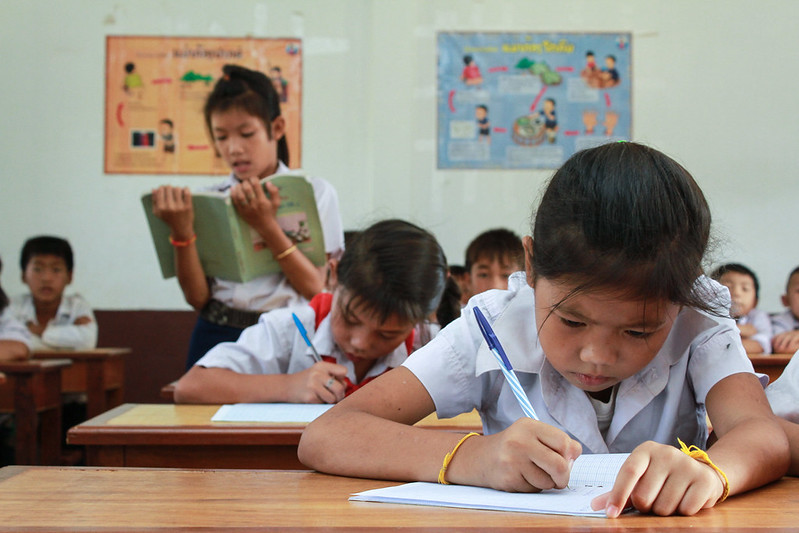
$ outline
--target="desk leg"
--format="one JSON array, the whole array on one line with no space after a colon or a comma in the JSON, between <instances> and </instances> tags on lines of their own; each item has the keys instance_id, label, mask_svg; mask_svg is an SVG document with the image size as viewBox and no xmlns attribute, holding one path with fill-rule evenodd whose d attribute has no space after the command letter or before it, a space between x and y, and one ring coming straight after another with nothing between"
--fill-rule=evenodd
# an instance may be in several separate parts
<instances>
[{"instance_id":1,"label":"desk leg","mask_svg":"<svg viewBox=\"0 0 799 533\"><path fill-rule=\"evenodd\" d=\"M86 384L87 400L87 414L88 418L92 418L106 412L106 399L104 381L104 369L103 360L97 360L91 360L87 361L87 380Z\"/></svg>"},{"instance_id":2,"label":"desk leg","mask_svg":"<svg viewBox=\"0 0 799 533\"><path fill-rule=\"evenodd\" d=\"M37 434L37 413L35 403L33 376L23 374L14 376L14 402L16 442L15 449L15 463L23 465L37 464L38 449Z\"/></svg>"},{"instance_id":3,"label":"desk leg","mask_svg":"<svg viewBox=\"0 0 799 533\"><path fill-rule=\"evenodd\" d=\"M62 444L61 442L62 436L62 430L61 411L60 406L47 408L39 414L40 458L40 464L45 465L61 465Z\"/></svg>"}]
</instances>

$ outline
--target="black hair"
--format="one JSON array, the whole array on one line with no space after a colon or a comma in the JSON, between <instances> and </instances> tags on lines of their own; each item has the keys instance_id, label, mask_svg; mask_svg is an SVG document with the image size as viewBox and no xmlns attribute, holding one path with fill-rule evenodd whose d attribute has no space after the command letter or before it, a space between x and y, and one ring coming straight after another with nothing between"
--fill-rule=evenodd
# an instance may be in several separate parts
<instances>
[{"instance_id":1,"label":"black hair","mask_svg":"<svg viewBox=\"0 0 799 533\"><path fill-rule=\"evenodd\" d=\"M617 60L616 56L612 54L608 54L606 57L606 59L610 59L615 63Z\"/></svg>"},{"instance_id":2,"label":"black hair","mask_svg":"<svg viewBox=\"0 0 799 533\"><path fill-rule=\"evenodd\" d=\"M433 235L420 227L399 219L390 219L376 223L359 233L347 247L337 267L338 284L349 296L343 310L348 313L350 306L364 307L374 312L382 323L392 314L401 320L416 323L423 321L438 307L446 280L447 265L445 254Z\"/></svg>"},{"instance_id":3,"label":"black hair","mask_svg":"<svg viewBox=\"0 0 799 533\"><path fill-rule=\"evenodd\" d=\"M174 127L173 121L169 119L164 119L160 120L160 123L168 125L170 127Z\"/></svg>"},{"instance_id":4,"label":"black hair","mask_svg":"<svg viewBox=\"0 0 799 533\"><path fill-rule=\"evenodd\" d=\"M550 180L535 214L531 261L533 279L542 278L567 282L575 287L564 300L576 294L594 289L622 290L632 298L664 300L680 305L694 307L720 316L722 312L714 302L717 296L694 290L695 281L702 272L702 261L709 241L711 214L703 193L687 170L671 158L652 148L632 142L614 142L578 152L569 158Z\"/></svg>"},{"instance_id":5,"label":"black hair","mask_svg":"<svg viewBox=\"0 0 799 533\"><path fill-rule=\"evenodd\" d=\"M465 65L469 65L473 60L473 56L469 54L463 56L463 61Z\"/></svg>"},{"instance_id":6,"label":"black hair","mask_svg":"<svg viewBox=\"0 0 799 533\"><path fill-rule=\"evenodd\" d=\"M9 302L9 298L8 297L0 284L0 315L7 306L8 306ZM0 274L2 271L2 260L0 257Z\"/></svg>"},{"instance_id":7,"label":"black hair","mask_svg":"<svg viewBox=\"0 0 799 533\"><path fill-rule=\"evenodd\" d=\"M132 71L135 70L135 64L132 62L127 62L124 67L125 71L128 73L134 72Z\"/></svg>"},{"instance_id":8,"label":"black hair","mask_svg":"<svg viewBox=\"0 0 799 533\"><path fill-rule=\"evenodd\" d=\"M464 266L460 265L449 265L449 269L450 276L455 277L462 276L468 272Z\"/></svg>"},{"instance_id":9,"label":"black hair","mask_svg":"<svg viewBox=\"0 0 799 533\"><path fill-rule=\"evenodd\" d=\"M471 241L466 250L465 257L465 270L470 273L472 267L479 259L484 258L490 261L500 261L506 258L517 264L520 268L524 269L524 250L520 236L506 228L495 228L481 233Z\"/></svg>"},{"instance_id":10,"label":"black hair","mask_svg":"<svg viewBox=\"0 0 799 533\"><path fill-rule=\"evenodd\" d=\"M211 117L214 112L222 112L232 109L239 109L253 116L259 117L264 123L269 139L273 139L271 125L275 118L281 116L280 103L280 98L269 77L261 72L248 69L237 65L228 64L223 66L223 75L217 82L207 99L204 108L204 117L209 134L214 138L211 122ZM277 152L278 159L288 166L289 154L287 141L284 134L278 141Z\"/></svg>"},{"instance_id":11,"label":"black hair","mask_svg":"<svg viewBox=\"0 0 799 533\"><path fill-rule=\"evenodd\" d=\"M720 282L722 276L728 272L732 272L746 275L752 278L755 290L756 300L759 300L759 287L760 289L759 281L755 273L747 267L738 263L729 263L718 266L712 273L710 277Z\"/></svg>"},{"instance_id":12,"label":"black hair","mask_svg":"<svg viewBox=\"0 0 799 533\"><path fill-rule=\"evenodd\" d=\"M476 106L476 108L481 109L485 110L484 111L488 112L488 109L487 105L483 104L480 104Z\"/></svg>"},{"instance_id":13,"label":"black hair","mask_svg":"<svg viewBox=\"0 0 799 533\"><path fill-rule=\"evenodd\" d=\"M461 306L460 301L462 294L459 286L453 277L449 276L446 281L445 287L442 295L440 304L436 310L436 320L442 328L461 315Z\"/></svg>"},{"instance_id":14,"label":"black hair","mask_svg":"<svg viewBox=\"0 0 799 533\"><path fill-rule=\"evenodd\" d=\"M59 237L51 236L39 236L30 238L24 243L20 256L20 268L24 272L33 256L42 255L53 255L61 258L66 262L67 271L71 273L74 267L74 260L72 248L67 240Z\"/></svg>"},{"instance_id":15,"label":"black hair","mask_svg":"<svg viewBox=\"0 0 799 533\"><path fill-rule=\"evenodd\" d=\"M789 289L791 279L794 275L799 274L799 266L796 266L790 273L787 279L786 286L786 293Z\"/></svg>"},{"instance_id":16,"label":"black hair","mask_svg":"<svg viewBox=\"0 0 799 533\"><path fill-rule=\"evenodd\" d=\"M585 55L586 55L586 57L590 56L594 56L595 55L593 51L592 50L588 50Z\"/></svg>"}]
</instances>

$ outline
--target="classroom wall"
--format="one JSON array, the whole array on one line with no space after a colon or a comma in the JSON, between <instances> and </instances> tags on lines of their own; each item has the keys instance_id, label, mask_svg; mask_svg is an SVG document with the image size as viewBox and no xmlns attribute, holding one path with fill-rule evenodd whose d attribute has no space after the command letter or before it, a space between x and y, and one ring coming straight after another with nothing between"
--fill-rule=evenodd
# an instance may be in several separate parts
<instances>
[{"instance_id":1,"label":"classroom wall","mask_svg":"<svg viewBox=\"0 0 799 533\"><path fill-rule=\"evenodd\" d=\"M204 187L219 178L103 174L105 39L107 35L136 35L294 37L303 39L303 160L305 169L332 182L339 192L345 228L358 228L385 216L405 217L437 233L451 262L460 264L468 240L484 229L501 225L526 234L532 206L551 171L511 170L437 171L435 155L436 52L435 37L437 31L631 31L633 35L633 137L670 154L692 171L710 200L719 241L712 258L745 262L761 276L761 307L776 312L788 271L799 263L794 207L799 194L793 147L799 139L795 30L799 3L788 0L665 0L661 1L561 0L228 0L211 3L191 0L0 0L0 70L2 74L0 168L2 174L0 255L6 264L1 283L10 295L21 292L17 254L26 236L48 232L68 237L75 247L77 264L73 285L98 309L187 309L176 281L161 279L138 197L161 183Z\"/></svg>"}]
</instances>

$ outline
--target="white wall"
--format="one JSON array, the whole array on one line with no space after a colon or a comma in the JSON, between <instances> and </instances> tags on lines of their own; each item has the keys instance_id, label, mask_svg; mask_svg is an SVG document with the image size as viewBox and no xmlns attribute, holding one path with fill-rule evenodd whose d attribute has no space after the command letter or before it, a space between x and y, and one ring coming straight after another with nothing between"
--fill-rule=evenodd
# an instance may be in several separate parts
<instances>
[{"instance_id":1,"label":"white wall","mask_svg":"<svg viewBox=\"0 0 799 533\"><path fill-rule=\"evenodd\" d=\"M0 203L0 252L5 264L2 283L9 295L23 291L17 264L20 246L29 235L47 233L67 236L75 247L77 264L73 287L100 309L187 309L175 280L161 280L139 201L140 194L163 182L193 186L210 184L215 178L103 174L104 53L106 35L140 35L298 37L304 40L303 161L305 169L332 182L339 191L345 228L358 228L386 215L403 217L428 227L438 235L452 263L461 262L465 246L474 235L489 227L504 226L526 234L531 208L551 171L437 171L435 156L436 31L631 31L633 35L633 139L651 144L678 159L694 174L710 200L720 241L713 261L735 260L751 266L761 277L761 308L776 312L787 274L799 261L795 206L799 193L793 154L799 137L799 107L795 94L799 81L795 24L799 17L799 3L788 0L665 0L661 1L583 0L293 0L197 2L193 0L0 0L0 62L1 84Z\"/></svg>"}]
</instances>

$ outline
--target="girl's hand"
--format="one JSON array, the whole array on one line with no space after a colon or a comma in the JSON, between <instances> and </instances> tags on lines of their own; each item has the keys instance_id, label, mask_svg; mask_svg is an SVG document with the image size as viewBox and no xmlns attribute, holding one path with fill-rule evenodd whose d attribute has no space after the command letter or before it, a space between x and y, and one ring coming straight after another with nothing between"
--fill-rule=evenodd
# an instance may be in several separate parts
<instances>
[{"instance_id":1,"label":"girl's hand","mask_svg":"<svg viewBox=\"0 0 799 533\"><path fill-rule=\"evenodd\" d=\"M173 238L178 241L189 241L194 235L193 225L194 215L190 188L181 188L169 186L162 186L152 191L153 213L159 218L165 221L171 230Z\"/></svg>"},{"instance_id":2,"label":"girl's hand","mask_svg":"<svg viewBox=\"0 0 799 533\"><path fill-rule=\"evenodd\" d=\"M292 377L289 386L289 403L336 403L342 400L345 394L345 386L343 382L347 372L345 367L336 363L320 362L305 370L288 376Z\"/></svg>"},{"instance_id":3,"label":"girl's hand","mask_svg":"<svg viewBox=\"0 0 799 533\"><path fill-rule=\"evenodd\" d=\"M550 425L523 417L506 429L496 434L466 441L452 462L447 475L448 480L454 483L474 484L511 492L534 492L554 488L563 488L567 485L573 461L581 454L581 445L562 431ZM468 477L464 467L471 472Z\"/></svg>"},{"instance_id":4,"label":"girl's hand","mask_svg":"<svg viewBox=\"0 0 799 533\"><path fill-rule=\"evenodd\" d=\"M607 517L612 518L618 517L629 502L640 512L650 512L663 516L674 514L693 515L701 509L712 507L723 494L724 484L718 473L709 466L688 456L677 448L649 441L637 446L622 466L611 491L595 498L591 505L594 510L605 509Z\"/></svg>"},{"instance_id":5,"label":"girl's hand","mask_svg":"<svg viewBox=\"0 0 799 533\"><path fill-rule=\"evenodd\" d=\"M246 222L262 235L271 229L280 229L277 223L276 214L281 202L278 188L269 181L265 185L271 198L266 195L259 179L255 177L251 177L232 187L230 195L237 212Z\"/></svg>"}]
</instances>

